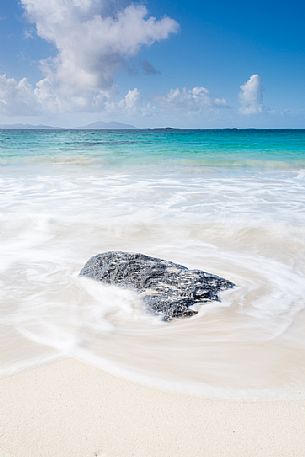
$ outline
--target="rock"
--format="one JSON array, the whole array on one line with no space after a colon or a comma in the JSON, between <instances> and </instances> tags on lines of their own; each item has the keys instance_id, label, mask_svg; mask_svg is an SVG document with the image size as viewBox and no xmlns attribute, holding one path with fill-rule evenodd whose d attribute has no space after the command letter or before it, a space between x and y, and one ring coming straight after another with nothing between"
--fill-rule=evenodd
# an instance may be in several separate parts
<instances>
[{"instance_id":1,"label":"rock","mask_svg":"<svg viewBox=\"0 0 305 457\"><path fill-rule=\"evenodd\" d=\"M79 275L92 278L106 284L113 285L135 290L139 292L147 309L154 313L162 315L165 320L170 320L174 318L191 316L198 313L191 306L211 301L219 301L218 292L227 289L234 287L233 283L215 275L198 270L190 270L186 267L172 262L136 253L130 253L118 251L110 251L91 257L81 271Z\"/></svg>"}]
</instances>

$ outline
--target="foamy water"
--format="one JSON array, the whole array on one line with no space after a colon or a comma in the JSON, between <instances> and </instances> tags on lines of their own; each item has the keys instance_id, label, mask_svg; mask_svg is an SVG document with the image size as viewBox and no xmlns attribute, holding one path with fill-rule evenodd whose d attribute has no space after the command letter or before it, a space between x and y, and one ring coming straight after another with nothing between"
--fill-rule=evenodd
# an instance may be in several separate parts
<instances>
[{"instance_id":1,"label":"foamy water","mask_svg":"<svg viewBox=\"0 0 305 457\"><path fill-rule=\"evenodd\" d=\"M164 162L150 167L149 160L117 167L103 159L75 154L67 156L28 157L25 161L8 161L1 167L0 190L0 253L0 332L1 337L0 372L3 376L61 357L72 356L120 375L145 383L212 397L251 398L305 398L305 171L299 166L260 167L233 168L198 165L198 158L164 167ZM220 275L237 284L236 288L221 294L221 302L202 305L198 316L166 323L144 311L140 300L134 292L106 286L77 275L90 256L109 250L127 250L155 256Z\"/></svg>"}]
</instances>

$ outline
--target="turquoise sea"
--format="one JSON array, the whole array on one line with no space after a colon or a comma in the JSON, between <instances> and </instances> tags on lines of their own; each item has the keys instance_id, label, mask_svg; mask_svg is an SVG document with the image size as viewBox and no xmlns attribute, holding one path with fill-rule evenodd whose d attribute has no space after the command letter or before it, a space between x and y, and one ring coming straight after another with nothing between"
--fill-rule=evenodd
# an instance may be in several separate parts
<instances>
[{"instance_id":1,"label":"turquoise sea","mask_svg":"<svg viewBox=\"0 0 305 457\"><path fill-rule=\"evenodd\" d=\"M147 164L147 156L153 166L169 161L174 165L192 164L219 167L249 167L266 168L270 167L281 168L303 167L305 159L305 130L176 130L172 129L154 130L102 130L0 130L0 151L2 164L6 160L19 162L36 157L45 157L49 159L76 157L99 161L104 161L110 166L115 166L123 169L127 166Z\"/></svg>"},{"instance_id":2,"label":"turquoise sea","mask_svg":"<svg viewBox=\"0 0 305 457\"><path fill-rule=\"evenodd\" d=\"M141 382L212 397L249 398L305 398L305 130L163 130L102 131L90 130L0 130L0 338L1 342L0 373L5 376L16 371L61 357L75 357L109 371ZM140 300L133 292L104 286L77 275L90 256L107 250L123 250L139 252L163 258L221 275L237 284L237 288L223 293L220 302L201 306L199 314L192 318L166 323L145 313Z\"/></svg>"}]
</instances>

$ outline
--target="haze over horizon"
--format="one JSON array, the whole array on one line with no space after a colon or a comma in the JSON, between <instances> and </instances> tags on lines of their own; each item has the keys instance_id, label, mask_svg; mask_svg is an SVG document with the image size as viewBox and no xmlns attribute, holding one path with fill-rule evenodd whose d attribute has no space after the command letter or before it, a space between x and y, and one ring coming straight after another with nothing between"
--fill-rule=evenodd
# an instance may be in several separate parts
<instances>
[{"instance_id":1,"label":"haze over horizon","mask_svg":"<svg viewBox=\"0 0 305 457\"><path fill-rule=\"evenodd\" d=\"M53 0L4 0L0 7L0 39L3 44L0 55L0 124L43 124L68 127L76 127L98 121L127 123L142 128L150 127L207 128L304 128L305 102L304 84L305 70L305 40L302 21L305 5L295 0L288 5L281 4L275 9L272 3L259 0L255 7L245 9L239 0L233 6L220 1L212 5L194 0L177 6L168 1L142 2L90 0Z\"/></svg>"}]
</instances>

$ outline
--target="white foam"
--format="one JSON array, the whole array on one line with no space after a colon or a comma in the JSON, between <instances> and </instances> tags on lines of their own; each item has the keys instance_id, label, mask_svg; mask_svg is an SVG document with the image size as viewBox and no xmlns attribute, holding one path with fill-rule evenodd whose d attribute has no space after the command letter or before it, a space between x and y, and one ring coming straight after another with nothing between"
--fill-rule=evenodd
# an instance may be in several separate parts
<instances>
[{"instance_id":1,"label":"white foam","mask_svg":"<svg viewBox=\"0 0 305 457\"><path fill-rule=\"evenodd\" d=\"M299 171L264 172L260 175L216 177L205 172L204 176L182 173L168 174L159 170L158 175L124 174L88 170L70 171L67 164L64 172L41 169L39 175L13 170L0 180L1 273L0 306L0 321L4 328L15 330L7 337L16 349L10 363L8 350L5 374L47 360L43 348L51 348L53 357L75 356L109 370L141 381L204 395L238 397L253 396L298 398L305 393L305 347L302 326L305 322L304 301L305 291L304 182ZM77 275L90 255L110 249L138 251L165 258L221 275L235 282L239 287L222 294L222 302L202 306L197 317L168 324L145 313L138 297L132 292L105 286ZM36 355L21 350L24 338L36 345Z\"/></svg>"}]
</instances>

